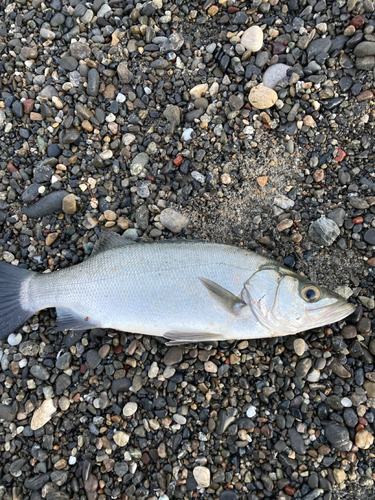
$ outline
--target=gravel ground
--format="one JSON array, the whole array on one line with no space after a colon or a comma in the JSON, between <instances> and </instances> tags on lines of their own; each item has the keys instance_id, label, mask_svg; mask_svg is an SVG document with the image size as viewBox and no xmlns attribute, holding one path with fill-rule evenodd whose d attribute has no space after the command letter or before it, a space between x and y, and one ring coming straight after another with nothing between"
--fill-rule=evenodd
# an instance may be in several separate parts
<instances>
[{"instance_id":1,"label":"gravel ground","mask_svg":"<svg viewBox=\"0 0 375 500\"><path fill-rule=\"evenodd\" d=\"M132 238L149 241L174 237L198 238L238 245L260 252L342 293L358 307L347 321L293 337L169 348L155 338L98 329L84 332L54 333L55 311L43 311L0 343L0 500L213 499L372 500L375 488L375 340L371 339L374 325L375 213L374 126L375 6L372 0L207 1L51 0L0 1L0 259L37 271L53 270L82 262L90 253L103 226Z\"/></svg>"}]
</instances>

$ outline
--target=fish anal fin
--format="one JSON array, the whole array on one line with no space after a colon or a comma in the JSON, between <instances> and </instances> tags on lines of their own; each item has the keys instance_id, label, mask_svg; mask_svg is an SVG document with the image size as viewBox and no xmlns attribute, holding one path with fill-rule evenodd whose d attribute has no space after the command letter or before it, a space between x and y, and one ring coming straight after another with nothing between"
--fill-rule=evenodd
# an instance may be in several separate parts
<instances>
[{"instance_id":1,"label":"fish anal fin","mask_svg":"<svg viewBox=\"0 0 375 500\"><path fill-rule=\"evenodd\" d=\"M168 331L162 337L170 341L166 344L169 346L201 342L217 341L217 342L226 340L222 335L204 332L190 332L172 331Z\"/></svg>"},{"instance_id":2,"label":"fish anal fin","mask_svg":"<svg viewBox=\"0 0 375 500\"><path fill-rule=\"evenodd\" d=\"M100 326L90 321L90 317L78 314L70 309L64 308L56 308L57 316L57 321L55 325L54 330L57 332L65 330L85 330Z\"/></svg>"},{"instance_id":3,"label":"fish anal fin","mask_svg":"<svg viewBox=\"0 0 375 500\"><path fill-rule=\"evenodd\" d=\"M237 314L239 308L247 305L241 299L228 290L219 285L213 281L205 278L200 277L199 279L204 286L208 291L211 297L217 302L225 309L229 312L233 314Z\"/></svg>"},{"instance_id":4,"label":"fish anal fin","mask_svg":"<svg viewBox=\"0 0 375 500\"><path fill-rule=\"evenodd\" d=\"M91 258L101 253L111 249L122 247L134 244L136 244L136 242L128 238L126 238L113 231L107 229L103 229L100 234L99 239L97 240L91 253Z\"/></svg>"}]
</instances>

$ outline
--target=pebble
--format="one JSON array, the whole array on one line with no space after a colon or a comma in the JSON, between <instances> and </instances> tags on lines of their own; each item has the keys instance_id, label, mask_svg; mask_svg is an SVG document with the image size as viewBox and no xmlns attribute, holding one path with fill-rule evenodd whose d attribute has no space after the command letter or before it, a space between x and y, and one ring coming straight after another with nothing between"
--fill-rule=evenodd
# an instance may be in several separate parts
<instances>
[{"instance_id":1,"label":"pebble","mask_svg":"<svg viewBox=\"0 0 375 500\"><path fill-rule=\"evenodd\" d=\"M125 417L129 417L135 414L138 408L138 404L135 402L127 402L123 409L123 414Z\"/></svg>"},{"instance_id":2,"label":"pebble","mask_svg":"<svg viewBox=\"0 0 375 500\"><path fill-rule=\"evenodd\" d=\"M118 431L113 435L113 439L117 446L122 447L126 446L128 444L130 437L128 434L122 431Z\"/></svg>"},{"instance_id":3,"label":"pebble","mask_svg":"<svg viewBox=\"0 0 375 500\"><path fill-rule=\"evenodd\" d=\"M329 246L335 241L340 234L340 230L336 223L332 220L322 216L317 220L312 223L309 228L308 235L311 240L316 243L320 245Z\"/></svg>"},{"instance_id":4,"label":"pebble","mask_svg":"<svg viewBox=\"0 0 375 500\"><path fill-rule=\"evenodd\" d=\"M188 218L184 215L171 208L167 208L161 212L160 217L160 221L166 228L174 233L180 233L189 223Z\"/></svg>"},{"instance_id":5,"label":"pebble","mask_svg":"<svg viewBox=\"0 0 375 500\"><path fill-rule=\"evenodd\" d=\"M373 445L374 441L374 437L371 433L364 429L356 433L355 440L355 444L361 449L367 449L371 447Z\"/></svg>"},{"instance_id":6,"label":"pebble","mask_svg":"<svg viewBox=\"0 0 375 500\"><path fill-rule=\"evenodd\" d=\"M288 80L288 73L292 68L286 64L278 63L268 67L264 73L262 82L264 86L273 89L279 84L283 82Z\"/></svg>"},{"instance_id":7,"label":"pebble","mask_svg":"<svg viewBox=\"0 0 375 500\"><path fill-rule=\"evenodd\" d=\"M210 486L211 480L211 476L210 471L207 467L199 466L198 466L193 469L193 476L197 483L200 488L207 488Z\"/></svg>"},{"instance_id":8,"label":"pebble","mask_svg":"<svg viewBox=\"0 0 375 500\"><path fill-rule=\"evenodd\" d=\"M73 194L69 194L63 198L62 203L62 209L64 213L71 215L75 213L77 209L75 195Z\"/></svg>"},{"instance_id":9,"label":"pebble","mask_svg":"<svg viewBox=\"0 0 375 500\"><path fill-rule=\"evenodd\" d=\"M16 334L13 333L9 335L7 339L8 344L12 346L16 346L20 344L22 341L22 336L20 333Z\"/></svg>"},{"instance_id":10,"label":"pebble","mask_svg":"<svg viewBox=\"0 0 375 500\"><path fill-rule=\"evenodd\" d=\"M295 352L298 356L302 356L305 352L307 350L307 346L304 340L299 338L294 340L293 347Z\"/></svg>"},{"instance_id":11,"label":"pebble","mask_svg":"<svg viewBox=\"0 0 375 500\"><path fill-rule=\"evenodd\" d=\"M246 49L252 52L258 52L261 48L263 44L263 33L262 29L258 26L253 25L249 28L242 34L241 39L241 45Z\"/></svg>"},{"instance_id":12,"label":"pebble","mask_svg":"<svg viewBox=\"0 0 375 500\"><path fill-rule=\"evenodd\" d=\"M65 191L55 191L41 198L33 204L23 207L23 212L30 218L39 218L44 216L49 215L62 210L62 200L69 194Z\"/></svg>"},{"instance_id":13,"label":"pebble","mask_svg":"<svg viewBox=\"0 0 375 500\"><path fill-rule=\"evenodd\" d=\"M325 430L325 434L327 439L334 448L341 451L350 451L352 444L350 440L349 433L345 426L335 423L328 425Z\"/></svg>"},{"instance_id":14,"label":"pebble","mask_svg":"<svg viewBox=\"0 0 375 500\"><path fill-rule=\"evenodd\" d=\"M43 427L51 420L52 416L56 413L56 409L53 403L53 399L46 399L39 408L35 411L31 420L30 426L33 431L35 431Z\"/></svg>"},{"instance_id":15,"label":"pebble","mask_svg":"<svg viewBox=\"0 0 375 500\"><path fill-rule=\"evenodd\" d=\"M249 96L249 100L251 104L257 109L264 109L271 108L275 104L278 99L277 93L272 89L267 87L262 84L259 84L251 89Z\"/></svg>"}]
</instances>

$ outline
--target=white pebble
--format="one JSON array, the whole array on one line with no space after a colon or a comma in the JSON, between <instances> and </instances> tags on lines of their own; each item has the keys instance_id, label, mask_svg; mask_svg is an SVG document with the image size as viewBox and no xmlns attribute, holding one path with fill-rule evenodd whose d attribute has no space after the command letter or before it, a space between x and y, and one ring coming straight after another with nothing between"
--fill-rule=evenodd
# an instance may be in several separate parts
<instances>
[{"instance_id":1,"label":"white pebble","mask_svg":"<svg viewBox=\"0 0 375 500\"><path fill-rule=\"evenodd\" d=\"M159 369L158 364L155 362L153 362L148 372L148 377L151 379L156 377L158 373Z\"/></svg>"},{"instance_id":2,"label":"white pebble","mask_svg":"<svg viewBox=\"0 0 375 500\"><path fill-rule=\"evenodd\" d=\"M13 333L9 335L7 341L11 346L16 346L20 344L22 340L22 336L20 333L16 334Z\"/></svg>"},{"instance_id":3,"label":"white pebble","mask_svg":"<svg viewBox=\"0 0 375 500\"><path fill-rule=\"evenodd\" d=\"M184 141L188 141L191 140L191 136L193 132L193 128L189 128L184 130L181 137Z\"/></svg>"},{"instance_id":4,"label":"white pebble","mask_svg":"<svg viewBox=\"0 0 375 500\"><path fill-rule=\"evenodd\" d=\"M135 402L129 402L124 406L123 411L124 416L129 417L135 414L137 410L138 406L139 405Z\"/></svg>"},{"instance_id":5,"label":"white pebble","mask_svg":"<svg viewBox=\"0 0 375 500\"><path fill-rule=\"evenodd\" d=\"M298 338L294 340L293 347L295 352L298 356L302 356L305 352L307 350L307 346L304 340L300 338Z\"/></svg>"},{"instance_id":6,"label":"white pebble","mask_svg":"<svg viewBox=\"0 0 375 500\"><path fill-rule=\"evenodd\" d=\"M120 103L121 103L125 102L126 98L124 94L120 93L116 96L116 101Z\"/></svg>"},{"instance_id":7,"label":"white pebble","mask_svg":"<svg viewBox=\"0 0 375 500\"><path fill-rule=\"evenodd\" d=\"M350 408L348 407L352 407L352 402L349 398L345 397L341 400L341 404L345 407Z\"/></svg>"},{"instance_id":8,"label":"white pebble","mask_svg":"<svg viewBox=\"0 0 375 500\"><path fill-rule=\"evenodd\" d=\"M73 465L75 464L77 460L76 457L72 456L70 456L68 461L69 463L69 465Z\"/></svg>"},{"instance_id":9,"label":"white pebble","mask_svg":"<svg viewBox=\"0 0 375 500\"><path fill-rule=\"evenodd\" d=\"M307 381L312 382L318 382L320 378L321 372L318 370L314 369L308 374L307 378L306 376Z\"/></svg>"},{"instance_id":10,"label":"white pebble","mask_svg":"<svg viewBox=\"0 0 375 500\"><path fill-rule=\"evenodd\" d=\"M256 414L256 408L254 406L250 406L247 410L246 412L246 416L249 418L251 418L255 416Z\"/></svg>"}]
</instances>

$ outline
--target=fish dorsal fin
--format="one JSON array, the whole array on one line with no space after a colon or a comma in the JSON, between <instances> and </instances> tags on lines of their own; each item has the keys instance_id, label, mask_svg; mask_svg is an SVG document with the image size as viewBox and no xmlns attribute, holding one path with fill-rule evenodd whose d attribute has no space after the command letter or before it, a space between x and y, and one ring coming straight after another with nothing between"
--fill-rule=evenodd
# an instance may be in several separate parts
<instances>
[{"instance_id":1,"label":"fish dorsal fin","mask_svg":"<svg viewBox=\"0 0 375 500\"><path fill-rule=\"evenodd\" d=\"M118 234L113 231L103 229L100 234L99 239L97 240L91 253L91 258L101 253L111 249L123 247L129 245L136 244L136 242L128 238L126 238Z\"/></svg>"},{"instance_id":2,"label":"fish dorsal fin","mask_svg":"<svg viewBox=\"0 0 375 500\"><path fill-rule=\"evenodd\" d=\"M240 307L247 305L240 298L236 296L231 292L214 282L208 279L204 278L198 278L201 282L209 292L211 297L217 302L225 309L229 312L233 314L237 314Z\"/></svg>"}]
</instances>

